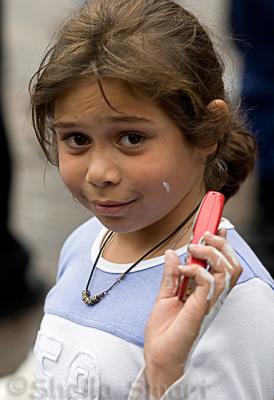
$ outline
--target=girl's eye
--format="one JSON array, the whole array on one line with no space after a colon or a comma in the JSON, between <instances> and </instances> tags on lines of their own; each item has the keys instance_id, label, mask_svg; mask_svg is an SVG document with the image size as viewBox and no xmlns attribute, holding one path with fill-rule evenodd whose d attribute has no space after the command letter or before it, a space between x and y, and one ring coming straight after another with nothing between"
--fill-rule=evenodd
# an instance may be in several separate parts
<instances>
[{"instance_id":1,"label":"girl's eye","mask_svg":"<svg viewBox=\"0 0 274 400\"><path fill-rule=\"evenodd\" d=\"M73 134L69 134L63 138L63 142L64 140L68 146L74 148L85 146L90 144L90 139L86 136L80 133L77 133Z\"/></svg>"},{"instance_id":2,"label":"girl's eye","mask_svg":"<svg viewBox=\"0 0 274 400\"><path fill-rule=\"evenodd\" d=\"M124 147L134 147L139 145L143 143L144 139L145 138L141 135L137 133L128 133L130 134L126 134L121 137L120 142Z\"/></svg>"}]
</instances>

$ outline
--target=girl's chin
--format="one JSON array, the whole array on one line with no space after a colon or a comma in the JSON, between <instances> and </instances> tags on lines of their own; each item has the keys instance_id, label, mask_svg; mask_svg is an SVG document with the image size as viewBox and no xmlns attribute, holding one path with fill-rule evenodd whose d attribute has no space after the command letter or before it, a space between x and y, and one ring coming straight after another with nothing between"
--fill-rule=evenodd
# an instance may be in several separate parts
<instances>
[{"instance_id":1,"label":"girl's chin","mask_svg":"<svg viewBox=\"0 0 274 400\"><path fill-rule=\"evenodd\" d=\"M140 225L140 223L137 224L131 223L130 224L127 218L112 218L99 216L95 216L101 223L104 227L113 232L124 234L136 232L144 228L145 224Z\"/></svg>"},{"instance_id":2,"label":"girl's chin","mask_svg":"<svg viewBox=\"0 0 274 400\"><path fill-rule=\"evenodd\" d=\"M139 230L137 227L133 227L125 226L124 224L120 223L119 224L117 220L117 223L110 222L97 218L98 219L99 219L102 224L104 227L113 232L124 234L129 233L135 232Z\"/></svg>"}]
</instances>

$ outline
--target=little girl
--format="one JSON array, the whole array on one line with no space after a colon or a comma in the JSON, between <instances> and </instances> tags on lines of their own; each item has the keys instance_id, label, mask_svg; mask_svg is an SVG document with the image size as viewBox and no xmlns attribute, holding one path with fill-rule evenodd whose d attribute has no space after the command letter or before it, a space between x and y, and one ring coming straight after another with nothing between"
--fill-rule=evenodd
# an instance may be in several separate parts
<instances>
[{"instance_id":1,"label":"little girl","mask_svg":"<svg viewBox=\"0 0 274 400\"><path fill-rule=\"evenodd\" d=\"M191 228L200 202L208 189L222 192L227 200L234 195L253 168L255 147L253 140L227 98L222 79L223 67L207 33L193 15L171 0L97 0L86 4L63 25L31 83L32 115L37 138L49 161L57 165L63 180L73 196L94 216L71 234L62 248L56 284L47 296L44 316L34 349L36 377L34 399L96 399L135 400L145 399L274 400L274 294L274 282L255 255L228 220L222 219L217 236L205 232L203 244L187 246L191 237ZM193 279L197 287L184 304L177 297L179 280L182 275ZM185 265L187 251L197 259L207 260L210 273L198 265Z\"/></svg>"}]
</instances>

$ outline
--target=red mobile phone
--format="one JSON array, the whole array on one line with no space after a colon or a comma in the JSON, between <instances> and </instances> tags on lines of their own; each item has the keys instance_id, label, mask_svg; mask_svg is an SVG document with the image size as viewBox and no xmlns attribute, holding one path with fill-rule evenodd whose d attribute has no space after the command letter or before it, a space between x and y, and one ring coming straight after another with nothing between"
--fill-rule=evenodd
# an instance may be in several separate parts
<instances>
[{"instance_id":1,"label":"red mobile phone","mask_svg":"<svg viewBox=\"0 0 274 400\"><path fill-rule=\"evenodd\" d=\"M218 192L214 191L209 191L204 197L201 204L194 222L193 227L193 232L191 240L191 243L196 244L200 244L203 240L203 235L206 230L214 234L218 233L217 232L218 228L221 218L224 205L225 199L224 195ZM184 303L187 299L193 292L195 287L194 281L186 277L182 277L179 287L178 292L178 298ZM192 255L188 259L187 264L192 264L194 263L206 268L207 264L205 260L201 260L195 259Z\"/></svg>"}]
</instances>

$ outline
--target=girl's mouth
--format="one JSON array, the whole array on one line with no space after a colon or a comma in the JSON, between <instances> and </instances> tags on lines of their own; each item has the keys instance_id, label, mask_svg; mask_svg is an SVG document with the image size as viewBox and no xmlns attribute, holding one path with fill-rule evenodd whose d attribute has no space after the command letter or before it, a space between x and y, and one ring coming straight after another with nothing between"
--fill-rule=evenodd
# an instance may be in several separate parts
<instances>
[{"instance_id":1,"label":"girl's mouth","mask_svg":"<svg viewBox=\"0 0 274 400\"><path fill-rule=\"evenodd\" d=\"M135 199L127 202L106 201L102 202L98 201L94 201L93 203L96 210L98 214L103 215L116 215L122 213L134 202L135 202Z\"/></svg>"}]
</instances>

